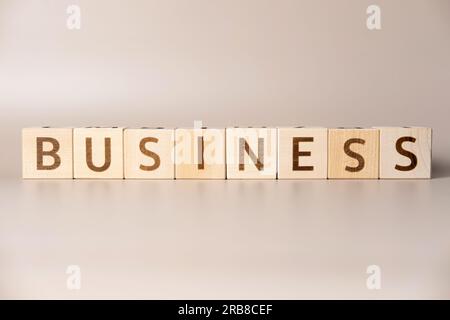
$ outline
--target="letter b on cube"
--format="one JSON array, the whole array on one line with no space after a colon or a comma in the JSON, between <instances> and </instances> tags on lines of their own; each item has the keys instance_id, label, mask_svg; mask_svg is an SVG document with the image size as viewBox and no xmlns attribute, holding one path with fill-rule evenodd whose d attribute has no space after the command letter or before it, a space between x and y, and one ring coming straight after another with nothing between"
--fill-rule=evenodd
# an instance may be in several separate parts
<instances>
[{"instance_id":1,"label":"letter b on cube","mask_svg":"<svg viewBox=\"0 0 450 320\"><path fill-rule=\"evenodd\" d=\"M22 131L22 174L24 179L73 179L73 174L72 150L73 146L73 130L70 128L57 128L44 127L40 128L24 128Z\"/></svg>"}]
</instances>

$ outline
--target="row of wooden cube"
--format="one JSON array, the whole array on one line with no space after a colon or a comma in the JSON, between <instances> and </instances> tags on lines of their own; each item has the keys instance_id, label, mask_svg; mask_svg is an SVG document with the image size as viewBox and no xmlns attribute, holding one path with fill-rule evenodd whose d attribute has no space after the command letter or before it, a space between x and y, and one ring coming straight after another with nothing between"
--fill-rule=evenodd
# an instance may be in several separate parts
<instances>
[{"instance_id":1,"label":"row of wooden cube","mask_svg":"<svg viewBox=\"0 0 450 320\"><path fill-rule=\"evenodd\" d=\"M339 128L334 129L301 127L291 128L238 128L216 129L206 128L188 129L141 128L137 129L119 128L46 128L25 128L22 133L23 165L23 178L50 179L56 178L65 179L260 179L425 179L431 177L431 129L420 127Z\"/></svg>"}]
</instances>

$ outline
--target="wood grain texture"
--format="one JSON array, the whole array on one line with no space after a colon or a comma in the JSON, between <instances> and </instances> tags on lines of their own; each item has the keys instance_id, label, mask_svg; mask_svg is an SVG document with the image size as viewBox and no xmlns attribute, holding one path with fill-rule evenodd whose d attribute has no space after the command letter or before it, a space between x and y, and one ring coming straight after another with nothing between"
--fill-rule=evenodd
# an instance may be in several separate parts
<instances>
[{"instance_id":1,"label":"wood grain texture","mask_svg":"<svg viewBox=\"0 0 450 320\"><path fill-rule=\"evenodd\" d=\"M26 128L22 129L22 175L24 179L73 179L73 160L72 156L73 140L72 136L73 132L72 128L40 128Z\"/></svg>"},{"instance_id":2,"label":"wood grain texture","mask_svg":"<svg viewBox=\"0 0 450 320\"><path fill-rule=\"evenodd\" d=\"M432 138L432 132L431 128L417 127L380 127L380 163L380 179L431 179Z\"/></svg>"},{"instance_id":3,"label":"wood grain texture","mask_svg":"<svg viewBox=\"0 0 450 320\"><path fill-rule=\"evenodd\" d=\"M74 179L123 179L123 128L115 128L75 128L73 136L74 142Z\"/></svg>"},{"instance_id":4,"label":"wood grain texture","mask_svg":"<svg viewBox=\"0 0 450 320\"><path fill-rule=\"evenodd\" d=\"M225 129L204 128L190 129L179 128L175 130L175 160L176 164L175 169L175 173L176 179L226 179L225 150Z\"/></svg>"},{"instance_id":5,"label":"wood grain texture","mask_svg":"<svg viewBox=\"0 0 450 320\"><path fill-rule=\"evenodd\" d=\"M278 179L327 179L328 129L326 128L312 128L302 127L300 128L278 128Z\"/></svg>"},{"instance_id":6,"label":"wood grain texture","mask_svg":"<svg viewBox=\"0 0 450 320\"><path fill-rule=\"evenodd\" d=\"M227 158L227 179L276 179L277 165L277 128L226 128Z\"/></svg>"},{"instance_id":7,"label":"wood grain texture","mask_svg":"<svg viewBox=\"0 0 450 320\"><path fill-rule=\"evenodd\" d=\"M355 128L353 129L329 129L328 134L329 147L328 150L328 179L378 179L379 175L379 130L374 128L366 129Z\"/></svg>"},{"instance_id":8,"label":"wood grain texture","mask_svg":"<svg viewBox=\"0 0 450 320\"><path fill-rule=\"evenodd\" d=\"M174 148L174 139L175 133L174 129L152 128L141 128L137 129L124 129L124 175L125 179L174 179L175 175Z\"/></svg>"}]
</instances>

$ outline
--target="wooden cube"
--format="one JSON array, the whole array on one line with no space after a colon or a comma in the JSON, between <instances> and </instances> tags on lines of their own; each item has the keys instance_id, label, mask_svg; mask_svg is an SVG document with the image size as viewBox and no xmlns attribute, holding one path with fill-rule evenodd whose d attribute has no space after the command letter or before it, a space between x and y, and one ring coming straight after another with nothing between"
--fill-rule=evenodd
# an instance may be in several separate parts
<instances>
[{"instance_id":1,"label":"wooden cube","mask_svg":"<svg viewBox=\"0 0 450 320\"><path fill-rule=\"evenodd\" d=\"M380 127L380 163L380 179L427 179L431 178L432 131L431 128L417 127Z\"/></svg>"},{"instance_id":2,"label":"wooden cube","mask_svg":"<svg viewBox=\"0 0 450 320\"><path fill-rule=\"evenodd\" d=\"M338 129L329 129L328 134L329 147L328 150L328 179L378 179L379 173L379 129L372 129L355 128L349 129L340 128Z\"/></svg>"},{"instance_id":3,"label":"wooden cube","mask_svg":"<svg viewBox=\"0 0 450 320\"><path fill-rule=\"evenodd\" d=\"M175 171L176 179L226 179L225 154L225 129L202 128L190 129L180 128L175 130L175 163L176 161Z\"/></svg>"},{"instance_id":4,"label":"wooden cube","mask_svg":"<svg viewBox=\"0 0 450 320\"><path fill-rule=\"evenodd\" d=\"M174 130L161 128L142 128L138 129L124 129L124 175L125 179L174 179L175 166L174 159Z\"/></svg>"},{"instance_id":5,"label":"wooden cube","mask_svg":"<svg viewBox=\"0 0 450 320\"><path fill-rule=\"evenodd\" d=\"M318 128L298 127L296 128L278 128L278 179L327 179L328 128Z\"/></svg>"},{"instance_id":6,"label":"wooden cube","mask_svg":"<svg viewBox=\"0 0 450 320\"><path fill-rule=\"evenodd\" d=\"M227 179L276 179L277 159L277 128L226 128Z\"/></svg>"},{"instance_id":7,"label":"wooden cube","mask_svg":"<svg viewBox=\"0 0 450 320\"><path fill-rule=\"evenodd\" d=\"M22 174L24 179L73 179L73 165L72 150L73 144L72 135L73 133L71 128L54 128L45 127L41 128L26 128L22 129Z\"/></svg>"},{"instance_id":8,"label":"wooden cube","mask_svg":"<svg viewBox=\"0 0 450 320\"><path fill-rule=\"evenodd\" d=\"M75 128L73 136L74 142L74 179L123 179L123 128L111 127L113 128Z\"/></svg>"}]
</instances>

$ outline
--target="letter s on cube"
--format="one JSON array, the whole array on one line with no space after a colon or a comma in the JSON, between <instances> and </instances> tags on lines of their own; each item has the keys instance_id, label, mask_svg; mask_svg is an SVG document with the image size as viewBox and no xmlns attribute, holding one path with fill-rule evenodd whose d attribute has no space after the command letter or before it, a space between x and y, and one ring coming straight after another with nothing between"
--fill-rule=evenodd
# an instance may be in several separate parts
<instances>
[{"instance_id":1,"label":"letter s on cube","mask_svg":"<svg viewBox=\"0 0 450 320\"><path fill-rule=\"evenodd\" d=\"M328 130L328 179L378 179L379 175L379 130L372 128L337 128Z\"/></svg>"},{"instance_id":2,"label":"letter s on cube","mask_svg":"<svg viewBox=\"0 0 450 320\"><path fill-rule=\"evenodd\" d=\"M427 179L431 178L432 139L432 129L423 127L380 127L380 179Z\"/></svg>"}]
</instances>

